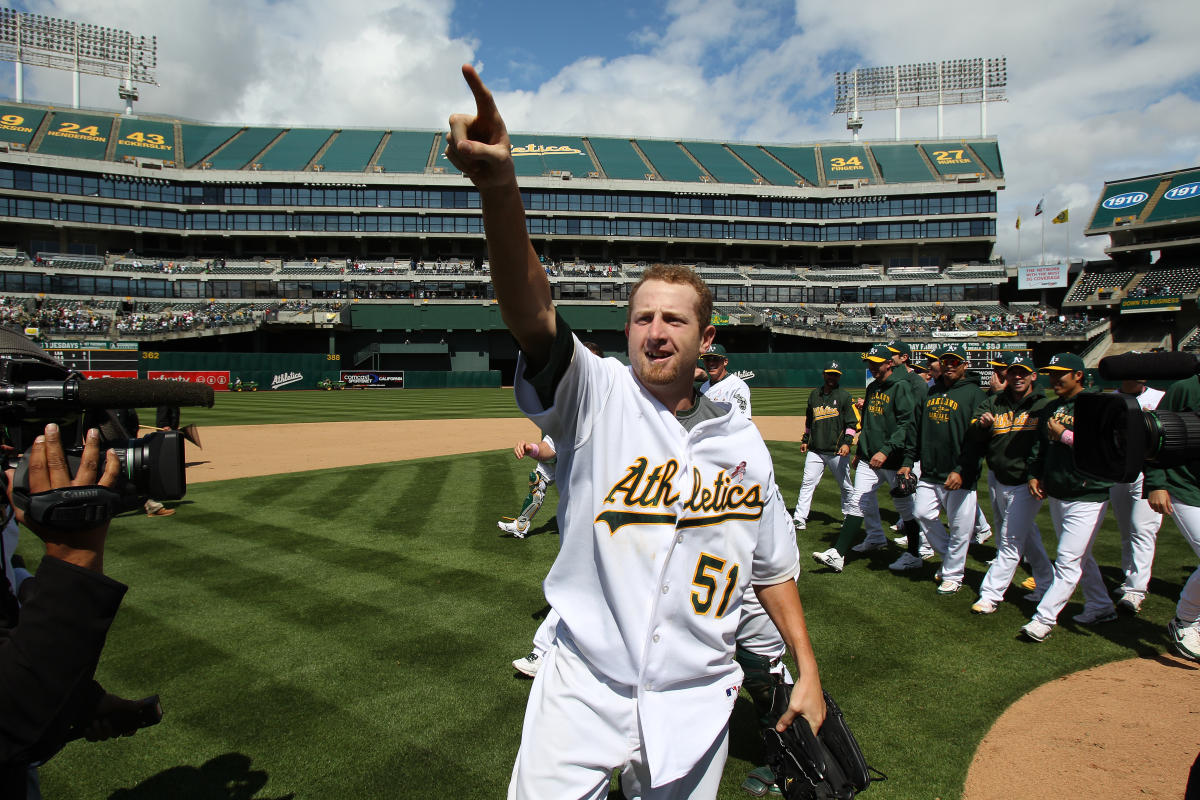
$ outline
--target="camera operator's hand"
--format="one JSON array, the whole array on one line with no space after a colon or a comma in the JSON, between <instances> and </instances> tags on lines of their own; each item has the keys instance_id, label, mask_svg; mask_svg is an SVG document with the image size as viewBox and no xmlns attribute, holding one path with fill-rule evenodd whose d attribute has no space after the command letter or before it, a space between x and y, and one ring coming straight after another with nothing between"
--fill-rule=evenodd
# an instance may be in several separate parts
<instances>
[{"instance_id":1,"label":"camera operator's hand","mask_svg":"<svg viewBox=\"0 0 1200 800\"><path fill-rule=\"evenodd\" d=\"M46 426L44 435L36 438L29 452L28 476L29 490L33 494L71 486L89 486L98 484L110 488L115 485L120 472L120 461L112 450L107 452L103 475L98 480L100 455L98 429L90 429L87 434L77 474L72 478L62 447L58 425L51 423ZM102 573L103 548L108 528L107 523L89 530L68 532L26 521L24 512L13 504L16 519L31 529L45 542L47 555ZM7 472L9 497L11 503L13 469Z\"/></svg>"},{"instance_id":2,"label":"camera operator's hand","mask_svg":"<svg viewBox=\"0 0 1200 800\"><path fill-rule=\"evenodd\" d=\"M1160 489L1150 491L1147 498L1149 505L1156 513L1168 515L1173 515L1173 506L1169 491Z\"/></svg>"}]
</instances>

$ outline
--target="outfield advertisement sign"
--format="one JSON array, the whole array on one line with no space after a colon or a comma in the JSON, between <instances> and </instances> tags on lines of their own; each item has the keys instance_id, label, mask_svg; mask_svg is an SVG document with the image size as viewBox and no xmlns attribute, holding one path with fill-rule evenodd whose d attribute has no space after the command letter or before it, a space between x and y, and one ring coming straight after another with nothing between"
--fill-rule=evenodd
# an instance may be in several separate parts
<instances>
[{"instance_id":1,"label":"outfield advertisement sign","mask_svg":"<svg viewBox=\"0 0 1200 800\"><path fill-rule=\"evenodd\" d=\"M86 379L111 378L134 379L138 379L138 372L135 368L131 370L82 370L81 373Z\"/></svg>"},{"instance_id":2,"label":"outfield advertisement sign","mask_svg":"<svg viewBox=\"0 0 1200 800\"><path fill-rule=\"evenodd\" d=\"M1065 288L1068 284L1068 264L1053 264L1051 265L1018 266L1018 290L1054 288Z\"/></svg>"},{"instance_id":3,"label":"outfield advertisement sign","mask_svg":"<svg viewBox=\"0 0 1200 800\"><path fill-rule=\"evenodd\" d=\"M1182 306L1182 296L1168 296L1166 297L1146 297L1123 300L1121 304L1121 313L1140 313L1180 311Z\"/></svg>"},{"instance_id":4,"label":"outfield advertisement sign","mask_svg":"<svg viewBox=\"0 0 1200 800\"><path fill-rule=\"evenodd\" d=\"M347 388L404 389L404 371L393 372L371 371L340 371L340 380L346 384Z\"/></svg>"},{"instance_id":5,"label":"outfield advertisement sign","mask_svg":"<svg viewBox=\"0 0 1200 800\"><path fill-rule=\"evenodd\" d=\"M230 371L190 371L186 370L168 371L158 371L148 370L146 374L149 380L169 380L202 384L210 386L216 391L228 391L230 383Z\"/></svg>"}]
</instances>

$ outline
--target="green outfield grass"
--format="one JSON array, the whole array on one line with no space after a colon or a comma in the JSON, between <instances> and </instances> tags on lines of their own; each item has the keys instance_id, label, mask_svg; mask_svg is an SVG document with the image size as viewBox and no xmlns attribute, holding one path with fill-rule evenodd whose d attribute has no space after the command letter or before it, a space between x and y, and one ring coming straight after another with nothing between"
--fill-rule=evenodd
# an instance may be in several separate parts
<instances>
[{"instance_id":1,"label":"green outfield grass","mask_svg":"<svg viewBox=\"0 0 1200 800\"><path fill-rule=\"evenodd\" d=\"M201 426L244 425L305 422L520 417L511 388L493 389L444 389L301 391L217 393L213 409L184 407L181 416L183 424L194 423ZM802 415L810 389L759 388L753 391L753 412L757 416ZM144 424L153 423L155 409L139 409L139 416Z\"/></svg>"},{"instance_id":2,"label":"green outfield grass","mask_svg":"<svg viewBox=\"0 0 1200 800\"><path fill-rule=\"evenodd\" d=\"M503 795L518 744L528 681L516 676L508 662L525 654L546 606L540 584L557 551L553 489L529 539L515 540L496 530L496 518L514 514L526 490L526 470L506 451L195 485L172 518L151 519L137 513L114 523L105 569L131 588L109 637L97 676L111 690L129 697L161 693L164 722L127 740L72 744L42 769L45 797L129 800L160 798L495 798ZM997 614L980 618L968 613L992 546L973 546L966 589L953 597L936 596L932 564L915 575L894 576L886 568L898 549L851 560L841 575L816 568L807 553L830 546L839 516L836 488L826 476L799 544L805 569L800 587L825 685L845 709L871 763L891 776L865 796L874 799L958 798L973 752L992 723L1015 699L1048 680L1104 662L1164 651L1164 627L1195 557L1169 521L1164 524L1151 592L1142 614L1089 632L1070 622L1082 603L1069 603L1052 638L1037 646L1016 636L1032 610L1015 587ZM241 422L285 421L306 399L311 419L346 419L354 402L385 402L353 393L222 396L217 407ZM762 753L749 702L742 699L733 713L731 753L720 798L748 797L738 786ZM790 508L799 487L803 459L795 444L772 443L777 475ZM1110 587L1119 582L1119 539L1110 518L1094 548ZM474 407L495 415L495 407L467 399L455 417ZM36 562L33 538L26 532L21 552ZM1053 543L1046 511L1038 523Z\"/></svg>"}]
</instances>

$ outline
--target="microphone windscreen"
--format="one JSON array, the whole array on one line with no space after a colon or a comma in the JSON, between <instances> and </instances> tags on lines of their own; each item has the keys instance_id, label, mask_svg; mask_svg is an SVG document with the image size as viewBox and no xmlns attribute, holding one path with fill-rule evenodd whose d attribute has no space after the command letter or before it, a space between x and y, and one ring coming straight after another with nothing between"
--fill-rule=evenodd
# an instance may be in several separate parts
<instances>
[{"instance_id":1,"label":"microphone windscreen","mask_svg":"<svg viewBox=\"0 0 1200 800\"><path fill-rule=\"evenodd\" d=\"M1194 355L1183 352L1167 352L1145 353L1132 352L1103 358L1098 364L1099 375L1106 380L1180 380L1197 374L1200 363Z\"/></svg>"},{"instance_id":2,"label":"microphone windscreen","mask_svg":"<svg viewBox=\"0 0 1200 800\"><path fill-rule=\"evenodd\" d=\"M112 378L99 378L79 382L79 402L85 407L110 409L164 406L198 406L213 407L215 398L213 388L206 385L179 381Z\"/></svg>"}]
</instances>

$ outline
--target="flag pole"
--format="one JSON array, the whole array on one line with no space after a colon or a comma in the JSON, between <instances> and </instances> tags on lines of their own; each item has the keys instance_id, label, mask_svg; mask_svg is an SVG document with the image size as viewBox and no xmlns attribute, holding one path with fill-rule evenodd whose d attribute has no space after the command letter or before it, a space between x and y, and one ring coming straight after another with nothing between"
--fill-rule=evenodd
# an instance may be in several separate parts
<instances>
[{"instance_id":1,"label":"flag pole","mask_svg":"<svg viewBox=\"0 0 1200 800\"><path fill-rule=\"evenodd\" d=\"M1041 258L1040 265L1045 265L1045 213L1039 215L1042 217L1041 232Z\"/></svg>"}]
</instances>

